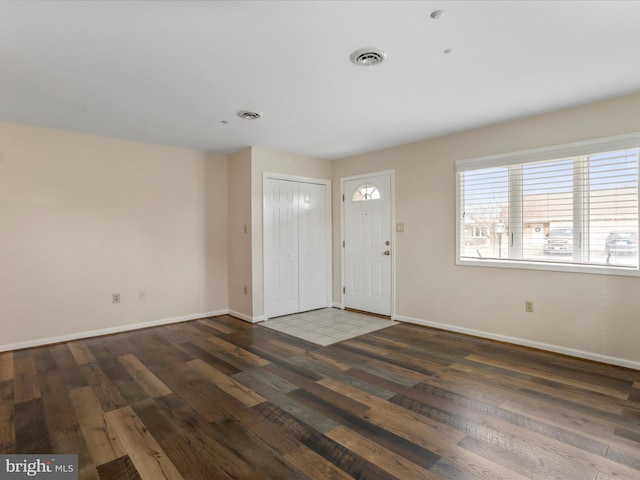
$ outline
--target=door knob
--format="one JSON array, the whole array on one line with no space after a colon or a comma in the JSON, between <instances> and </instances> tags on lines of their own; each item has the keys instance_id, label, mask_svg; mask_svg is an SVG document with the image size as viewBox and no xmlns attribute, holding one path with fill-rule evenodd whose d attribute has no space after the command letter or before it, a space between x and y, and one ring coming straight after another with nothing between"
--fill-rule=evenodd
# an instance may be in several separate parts
<instances>
[{"instance_id":1,"label":"door knob","mask_svg":"<svg viewBox=\"0 0 640 480\"><path fill-rule=\"evenodd\" d=\"M390 251L388 250L384 252L384 255L388 256L390 255Z\"/></svg>"}]
</instances>

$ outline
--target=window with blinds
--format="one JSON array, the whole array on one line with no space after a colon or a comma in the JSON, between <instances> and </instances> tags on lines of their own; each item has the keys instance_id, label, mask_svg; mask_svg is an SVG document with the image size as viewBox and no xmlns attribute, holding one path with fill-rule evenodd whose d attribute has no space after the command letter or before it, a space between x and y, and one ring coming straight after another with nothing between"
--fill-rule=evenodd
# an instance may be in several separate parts
<instances>
[{"instance_id":1,"label":"window with blinds","mask_svg":"<svg viewBox=\"0 0 640 480\"><path fill-rule=\"evenodd\" d=\"M457 264L549 269L633 275L638 274L638 236L639 224L638 179L640 134L612 138L456 162L457 218Z\"/></svg>"}]
</instances>

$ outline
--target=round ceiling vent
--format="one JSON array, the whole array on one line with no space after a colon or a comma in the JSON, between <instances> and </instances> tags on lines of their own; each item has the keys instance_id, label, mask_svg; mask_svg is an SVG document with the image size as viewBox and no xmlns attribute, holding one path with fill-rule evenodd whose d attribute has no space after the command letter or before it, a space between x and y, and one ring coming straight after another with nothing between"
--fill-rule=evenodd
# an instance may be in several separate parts
<instances>
[{"instance_id":1,"label":"round ceiling vent","mask_svg":"<svg viewBox=\"0 0 640 480\"><path fill-rule=\"evenodd\" d=\"M241 118L248 120L255 120L260 119L262 115L260 113L249 111L244 110L242 111L237 112L237 115Z\"/></svg>"},{"instance_id":2,"label":"round ceiling vent","mask_svg":"<svg viewBox=\"0 0 640 480\"><path fill-rule=\"evenodd\" d=\"M380 64L387 57L386 53L378 49L372 48L363 48L352 53L350 57L351 61L355 64L361 66L374 66Z\"/></svg>"}]
</instances>

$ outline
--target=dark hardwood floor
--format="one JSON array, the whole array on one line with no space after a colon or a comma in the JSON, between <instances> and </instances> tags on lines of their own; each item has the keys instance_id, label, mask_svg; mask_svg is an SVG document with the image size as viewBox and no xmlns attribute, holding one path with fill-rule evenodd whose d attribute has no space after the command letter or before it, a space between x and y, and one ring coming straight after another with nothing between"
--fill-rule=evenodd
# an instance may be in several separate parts
<instances>
[{"instance_id":1,"label":"dark hardwood floor","mask_svg":"<svg viewBox=\"0 0 640 480\"><path fill-rule=\"evenodd\" d=\"M640 479L640 372L417 326L401 324L328 347L322 347L226 316L0 354L0 453L78 453L81 479L113 480L323 479L544 479L603 480Z\"/></svg>"}]
</instances>

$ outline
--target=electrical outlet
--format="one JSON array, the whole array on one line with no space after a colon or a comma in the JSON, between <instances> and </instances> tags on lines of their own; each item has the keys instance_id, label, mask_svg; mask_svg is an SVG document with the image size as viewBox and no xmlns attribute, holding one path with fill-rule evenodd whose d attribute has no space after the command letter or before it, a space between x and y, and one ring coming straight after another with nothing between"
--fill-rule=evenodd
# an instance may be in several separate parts
<instances>
[{"instance_id":1,"label":"electrical outlet","mask_svg":"<svg viewBox=\"0 0 640 480\"><path fill-rule=\"evenodd\" d=\"M525 301L525 311L528 313L533 313L533 302L531 301Z\"/></svg>"},{"instance_id":2,"label":"electrical outlet","mask_svg":"<svg viewBox=\"0 0 640 480\"><path fill-rule=\"evenodd\" d=\"M139 300L141 301L145 301L147 298L147 294L145 290L141 290L140 292L139 290Z\"/></svg>"},{"instance_id":3,"label":"electrical outlet","mask_svg":"<svg viewBox=\"0 0 640 480\"><path fill-rule=\"evenodd\" d=\"M115 304L119 304L120 302L120 294L118 293L114 293L112 296L112 303Z\"/></svg>"}]
</instances>

